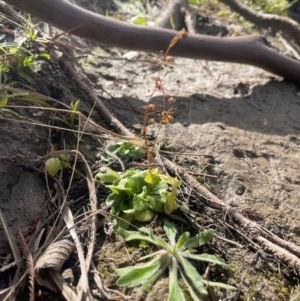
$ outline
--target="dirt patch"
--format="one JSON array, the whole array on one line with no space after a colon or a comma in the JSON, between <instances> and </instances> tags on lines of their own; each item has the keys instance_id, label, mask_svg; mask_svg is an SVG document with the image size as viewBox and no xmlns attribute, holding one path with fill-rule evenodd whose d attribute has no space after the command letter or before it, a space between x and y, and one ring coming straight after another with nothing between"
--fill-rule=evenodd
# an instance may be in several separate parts
<instances>
[{"instance_id":1,"label":"dirt patch","mask_svg":"<svg viewBox=\"0 0 300 301\"><path fill-rule=\"evenodd\" d=\"M252 220L263 226L283 239L299 244L299 222L298 217L299 196L300 147L299 130L300 100L296 93L297 89L294 83L268 79L268 74L251 67L217 63L208 63L213 73L213 77L197 67L197 62L189 60L176 59L174 69L166 71L164 79L168 91L169 84L175 92L177 111L174 116L174 122L162 128L159 139L162 143L161 152L180 165L185 167L193 173L202 175L205 182L209 184L217 196ZM103 101L124 124L138 128L141 121L139 108L146 104L147 94L153 83L152 67L149 63L141 67L140 63L126 63L120 68L121 62L116 62L119 76L110 82L101 80L107 92L114 96ZM265 259L258 258L255 264L257 254L220 244L220 249L224 249L235 271L234 276L236 280L228 283L240 282L246 269L247 273L242 291L245 296L252 295L257 300L289 300L293 285L288 283L286 278L279 276L272 266L273 258ZM242 80L249 85L249 91L244 96L236 93L236 87ZM226 233L227 224L213 218L214 225ZM198 207L192 201L191 209L197 210L195 214L200 221L204 222ZM115 68L105 69L106 74L114 73ZM176 79L181 79L180 89L176 85ZM156 131L158 126L153 126L153 135ZM267 265L268 269L267 274L263 273ZM142 81L148 83L142 87ZM137 64L139 71L138 76L136 70ZM111 61L112 66L116 63ZM123 86L124 92L120 91Z\"/></svg>"},{"instance_id":2,"label":"dirt patch","mask_svg":"<svg viewBox=\"0 0 300 301\"><path fill-rule=\"evenodd\" d=\"M185 59L176 59L172 66L166 68L161 76L167 92L176 98L174 121L160 130L159 139L161 153L202 179L201 183L226 203L251 220L264 227L281 238L300 245L300 222L298 218L300 173L300 101L295 83L284 81L254 67L225 63L208 62L208 68L203 62ZM241 288L241 301L250 298L254 300L290 300L298 293L297 280L293 272L272 256L260 250L260 246L248 240L220 213L203 205L200 198L193 197L191 192L183 191L179 196L180 201L186 201L189 206L189 217L202 228L214 228L219 236L227 237L231 242L215 238L206 251L215 253L225 258L232 269L212 269L210 276L212 280L225 282ZM36 215L47 215L45 195L47 191L43 175L34 171L34 160L47 153L47 131L37 133L32 127L21 127L1 120L0 148L2 153L0 162L1 186L1 207L10 225L23 227L25 233L34 222ZM76 39L76 47L89 48L92 56L82 62L85 73L94 81L94 89L101 97L104 103L119 120L139 135L143 117L139 109L145 105L154 86L154 79L158 72L158 66L152 63L153 56L142 53L113 50L104 51L98 47L91 48L90 43ZM114 236L108 236L99 229L97 247L98 270L108 288L117 289L112 267L135 263L137 259L149 251L127 246ZM52 96L68 104L80 97L82 103L81 110L88 116L92 106L87 103L87 95L79 91L67 75L62 72L55 76L47 74L48 86ZM148 296L139 289L121 291L125 294L131 295L134 300L166 300L167 279L163 278L154 287ZM95 160L94 155L102 144L96 139L84 137L79 146L93 166ZM68 148L75 148L76 139L70 134L63 133L63 138L57 138L57 146L63 148L61 141L66 140ZM188 218L181 222L177 221L178 229L198 232L188 223ZM71 194L74 199L82 197L79 180ZM218 300L231 300L233 293L219 291ZM156 134L158 125L149 126L150 141ZM160 227L166 216L158 216L152 227ZM94 112L92 118L100 124L104 124L100 116ZM104 200L106 192L99 189L99 204ZM124 54L134 58L129 61L123 58ZM0 249L3 250L5 242L0 241ZM180 211L177 216L184 219L184 214ZM198 267L199 271L205 272L204 266ZM155 103L161 104L158 95ZM78 73L84 73L78 68ZM30 162L27 167L26 160Z\"/></svg>"}]
</instances>

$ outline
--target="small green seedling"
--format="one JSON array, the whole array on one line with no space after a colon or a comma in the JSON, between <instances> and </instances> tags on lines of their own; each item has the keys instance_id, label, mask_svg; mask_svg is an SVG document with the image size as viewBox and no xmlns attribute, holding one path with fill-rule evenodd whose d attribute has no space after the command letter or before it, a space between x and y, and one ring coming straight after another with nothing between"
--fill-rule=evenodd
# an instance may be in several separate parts
<instances>
[{"instance_id":1,"label":"small green seedling","mask_svg":"<svg viewBox=\"0 0 300 301\"><path fill-rule=\"evenodd\" d=\"M70 156L65 154L66 155L61 155L57 157L50 158L45 162L45 166L46 170L51 176L55 176L61 169L62 167L71 168L69 161L70 161Z\"/></svg>"},{"instance_id":2,"label":"small green seedling","mask_svg":"<svg viewBox=\"0 0 300 301\"><path fill-rule=\"evenodd\" d=\"M116 227L127 228L130 222L134 219L144 222L152 219L156 212L161 212L170 213L177 208L176 199L176 192L180 182L178 179L162 174L159 169L146 170L140 171L142 170L129 169L120 174L106 167L96 174L95 178L96 182L104 184L113 192L106 198L106 204L109 205L113 204L111 211L112 216L115 216L114 221Z\"/></svg>"},{"instance_id":3,"label":"small green seedling","mask_svg":"<svg viewBox=\"0 0 300 301\"><path fill-rule=\"evenodd\" d=\"M125 164L132 160L137 160L141 159L145 157L145 151L141 148L129 142L120 141L115 144L111 145L107 148L107 151L104 151L101 156L101 160L104 162L110 162L116 160L109 154L112 154L120 158L124 164Z\"/></svg>"},{"instance_id":4,"label":"small green seedling","mask_svg":"<svg viewBox=\"0 0 300 301\"><path fill-rule=\"evenodd\" d=\"M150 291L153 285L164 273L168 268L169 272L169 292L168 301L182 301L186 300L183 292L178 283L178 272L194 301L200 301L201 297L208 294L206 287L209 286L232 290L236 289L229 285L223 283L207 281L202 278L189 260L197 260L220 265L226 266L222 258L209 254L196 254L197 250L195 249L208 243L212 238L213 234L213 230L207 230L202 232L195 236L190 238L190 233L186 232L181 235L176 243L175 239L177 232L175 225L171 222L165 221L164 228L170 243L167 243L161 238L153 234L153 230L145 227L140 228L139 231L128 231L120 228L118 232L126 241L137 240L146 241L163 249L143 257L139 261L153 257L153 259L145 263L133 267L115 268L114 271L120 277L117 281L117 285L127 287L134 287L142 285L144 291Z\"/></svg>"},{"instance_id":5,"label":"small green seedling","mask_svg":"<svg viewBox=\"0 0 300 301\"><path fill-rule=\"evenodd\" d=\"M79 106L80 101L79 99L74 102L75 101L71 101L70 106L71 113L70 114L70 122L73 127L75 124L75 118L76 118Z\"/></svg>"}]
</instances>

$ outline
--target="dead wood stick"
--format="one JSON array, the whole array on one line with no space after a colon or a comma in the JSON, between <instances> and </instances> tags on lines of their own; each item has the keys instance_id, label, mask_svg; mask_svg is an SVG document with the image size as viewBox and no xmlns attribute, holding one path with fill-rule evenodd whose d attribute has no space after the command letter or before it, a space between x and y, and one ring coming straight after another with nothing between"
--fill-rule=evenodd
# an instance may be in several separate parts
<instances>
[{"instance_id":1,"label":"dead wood stick","mask_svg":"<svg viewBox=\"0 0 300 301\"><path fill-rule=\"evenodd\" d=\"M165 29L131 25L126 23L110 19L84 9L70 3L64 0L6 0L6 2L36 16L42 20L51 24L63 30L82 37L96 41L105 45L128 49L157 53L162 50L166 50L170 42L176 34L176 32ZM263 38L254 36L236 37L226 37L224 38L201 35L189 34L188 38L180 40L171 50L170 54L176 56L198 59L239 63L251 65L264 69L273 73L292 80L300 81L300 63L297 61L280 54L267 46Z\"/></svg>"},{"instance_id":2,"label":"dead wood stick","mask_svg":"<svg viewBox=\"0 0 300 301\"><path fill-rule=\"evenodd\" d=\"M285 264L298 275L300 274L300 248L294 244L279 238L274 234L246 218L210 192L185 171L185 169L176 165L172 162L162 156L161 158L164 164L170 171L177 175L195 190L199 194L203 197L203 202L210 207L222 211L228 216L247 233L254 240L261 244L267 252L271 253Z\"/></svg>"}]
</instances>

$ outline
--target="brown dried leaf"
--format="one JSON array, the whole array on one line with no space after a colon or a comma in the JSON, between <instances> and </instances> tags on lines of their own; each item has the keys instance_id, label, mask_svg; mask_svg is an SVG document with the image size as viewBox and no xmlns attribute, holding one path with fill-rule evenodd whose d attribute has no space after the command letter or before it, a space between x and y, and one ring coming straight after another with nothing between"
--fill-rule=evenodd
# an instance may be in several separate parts
<instances>
[{"instance_id":1,"label":"brown dried leaf","mask_svg":"<svg viewBox=\"0 0 300 301\"><path fill-rule=\"evenodd\" d=\"M62 240L54 243L50 245L38 259L37 259L35 267L35 278L39 284L48 288L53 291L57 291L55 285L49 281L49 277L47 271L47 270L54 271L61 271L62 266L74 251L75 247L74 243L68 240Z\"/></svg>"},{"instance_id":2,"label":"brown dried leaf","mask_svg":"<svg viewBox=\"0 0 300 301\"><path fill-rule=\"evenodd\" d=\"M62 240L54 243L49 246L45 251L37 260L35 268L35 271L38 275L41 271L42 270L47 269L51 269L56 271L60 271L62 267L62 266L69 257L74 250L75 250L75 246L74 243L68 240Z\"/></svg>"},{"instance_id":3,"label":"brown dried leaf","mask_svg":"<svg viewBox=\"0 0 300 301\"><path fill-rule=\"evenodd\" d=\"M70 268L66 269L65 269L62 274L62 279L63 277L64 281L70 284L73 284L74 280L74 277L73 270Z\"/></svg>"}]
</instances>

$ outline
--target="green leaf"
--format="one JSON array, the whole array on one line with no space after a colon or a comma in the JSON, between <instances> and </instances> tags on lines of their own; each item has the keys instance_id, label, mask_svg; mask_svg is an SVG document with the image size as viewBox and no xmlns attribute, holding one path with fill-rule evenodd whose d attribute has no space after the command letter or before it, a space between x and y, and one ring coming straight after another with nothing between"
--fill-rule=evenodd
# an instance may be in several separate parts
<instances>
[{"instance_id":1,"label":"green leaf","mask_svg":"<svg viewBox=\"0 0 300 301\"><path fill-rule=\"evenodd\" d=\"M121 228L116 231L118 235L119 234L126 242L129 237L129 241L131 237L137 234L141 234L137 231L125 230Z\"/></svg>"},{"instance_id":2,"label":"green leaf","mask_svg":"<svg viewBox=\"0 0 300 301\"><path fill-rule=\"evenodd\" d=\"M178 249L182 247L188 240L190 236L190 233L188 232L184 232L179 238L177 242L176 247Z\"/></svg>"},{"instance_id":3,"label":"green leaf","mask_svg":"<svg viewBox=\"0 0 300 301\"><path fill-rule=\"evenodd\" d=\"M97 173L94 178L96 180L94 181L105 183L112 183L118 181L120 178L119 174L111 169L107 167L103 167L100 172Z\"/></svg>"},{"instance_id":4,"label":"green leaf","mask_svg":"<svg viewBox=\"0 0 300 301\"><path fill-rule=\"evenodd\" d=\"M131 231L120 229L117 230L118 234L120 234L123 238L125 241L138 240L143 240L155 245L162 246L162 242L163 244L163 248L166 243L162 240L155 236L151 237L147 235L135 231Z\"/></svg>"},{"instance_id":5,"label":"green leaf","mask_svg":"<svg viewBox=\"0 0 300 301\"><path fill-rule=\"evenodd\" d=\"M128 214L133 215L135 214L135 211L133 207L132 202L128 201L124 202L123 201L120 205L120 210Z\"/></svg>"},{"instance_id":6,"label":"green leaf","mask_svg":"<svg viewBox=\"0 0 300 301\"><path fill-rule=\"evenodd\" d=\"M135 267L131 267L129 272L127 267L125 268L126 274L122 269L115 269L116 274L122 276L117 280L116 284L120 286L124 286L133 287L143 284L146 280L155 274L159 269L161 265L160 259L161 258L157 257L145 264Z\"/></svg>"},{"instance_id":7,"label":"green leaf","mask_svg":"<svg viewBox=\"0 0 300 301\"><path fill-rule=\"evenodd\" d=\"M150 195L147 195L146 198L150 208L157 212L164 212L164 207L166 200L165 196L163 195L161 195L158 197L157 198Z\"/></svg>"},{"instance_id":8,"label":"green leaf","mask_svg":"<svg viewBox=\"0 0 300 301\"><path fill-rule=\"evenodd\" d=\"M12 97L14 100L28 102L32 104L39 105L46 108L54 108L53 106L43 101L33 97L22 96L18 96L15 98L16 97Z\"/></svg>"},{"instance_id":9,"label":"green leaf","mask_svg":"<svg viewBox=\"0 0 300 301\"><path fill-rule=\"evenodd\" d=\"M203 185L207 190L212 191L212 187L207 183L203 183Z\"/></svg>"},{"instance_id":10,"label":"green leaf","mask_svg":"<svg viewBox=\"0 0 300 301\"><path fill-rule=\"evenodd\" d=\"M236 290L236 287L223 283L210 281L203 280L203 282L207 285L212 287L216 287L223 288L229 290Z\"/></svg>"},{"instance_id":11,"label":"green leaf","mask_svg":"<svg viewBox=\"0 0 300 301\"><path fill-rule=\"evenodd\" d=\"M134 195L133 198L132 202L134 210L134 214L140 214L144 212L148 209L149 209L149 205L146 199L143 198L138 195Z\"/></svg>"},{"instance_id":12,"label":"green leaf","mask_svg":"<svg viewBox=\"0 0 300 301\"><path fill-rule=\"evenodd\" d=\"M52 176L56 175L57 173L60 169L62 165L60 159L56 158L50 158L46 161L45 165L46 171Z\"/></svg>"},{"instance_id":13,"label":"green leaf","mask_svg":"<svg viewBox=\"0 0 300 301\"><path fill-rule=\"evenodd\" d=\"M22 118L22 116L13 110L6 108L0 108L0 113L7 112L5 113L10 113L15 116L18 117Z\"/></svg>"},{"instance_id":14,"label":"green leaf","mask_svg":"<svg viewBox=\"0 0 300 301\"><path fill-rule=\"evenodd\" d=\"M158 169L152 169L151 171L147 170L147 172L144 179L148 184L156 184L160 182L161 180L159 176L158 176L160 172Z\"/></svg>"},{"instance_id":15,"label":"green leaf","mask_svg":"<svg viewBox=\"0 0 300 301\"><path fill-rule=\"evenodd\" d=\"M148 209L143 212L139 214L135 214L134 217L137 220L141 222L146 222L152 220L152 219L155 215L155 212L153 210L149 209Z\"/></svg>"},{"instance_id":16,"label":"green leaf","mask_svg":"<svg viewBox=\"0 0 300 301\"><path fill-rule=\"evenodd\" d=\"M50 54L45 52L43 52L39 54L39 58L41 59L45 59L49 60L50 58Z\"/></svg>"},{"instance_id":17,"label":"green leaf","mask_svg":"<svg viewBox=\"0 0 300 301\"><path fill-rule=\"evenodd\" d=\"M168 253L164 253L164 255L162 255L160 261L161 265L159 270L151 277L146 281L143 283L142 287L145 291L149 292L151 289L153 285L157 280L158 278L162 276L169 265L170 257Z\"/></svg>"},{"instance_id":18,"label":"green leaf","mask_svg":"<svg viewBox=\"0 0 300 301\"><path fill-rule=\"evenodd\" d=\"M145 227L142 227L138 229L140 230L138 231L142 232L147 233L154 244L163 248L169 251L171 250L170 246L161 238L153 234L153 230Z\"/></svg>"},{"instance_id":19,"label":"green leaf","mask_svg":"<svg viewBox=\"0 0 300 301\"><path fill-rule=\"evenodd\" d=\"M5 106L7 104L8 100L8 96L6 95L3 97L2 98L0 101L0 106Z\"/></svg>"},{"instance_id":20,"label":"green leaf","mask_svg":"<svg viewBox=\"0 0 300 301\"><path fill-rule=\"evenodd\" d=\"M126 186L131 188L132 192L136 194L139 194L143 192L143 188L145 187L146 183L144 180L144 173L138 172L137 173L131 176L127 181L128 181Z\"/></svg>"},{"instance_id":21,"label":"green leaf","mask_svg":"<svg viewBox=\"0 0 300 301\"><path fill-rule=\"evenodd\" d=\"M78 108L79 106L80 101L79 99L74 102L75 101L71 101L70 105L71 113L69 114L70 116L70 121L72 125L74 125L75 119L77 115Z\"/></svg>"},{"instance_id":22,"label":"green leaf","mask_svg":"<svg viewBox=\"0 0 300 301\"><path fill-rule=\"evenodd\" d=\"M108 187L114 194L119 195L125 200L131 197L132 195L132 191L130 189L122 187L120 185L116 186L114 185L106 185L106 187Z\"/></svg>"},{"instance_id":23,"label":"green leaf","mask_svg":"<svg viewBox=\"0 0 300 301\"><path fill-rule=\"evenodd\" d=\"M166 201L165 206L165 212L168 214L177 209L178 207L176 203L176 197L177 189L180 184L180 182L178 179L168 176L164 175L160 175L161 180L167 183L172 186L171 187L172 191L170 192L168 192Z\"/></svg>"},{"instance_id":24,"label":"green leaf","mask_svg":"<svg viewBox=\"0 0 300 301\"><path fill-rule=\"evenodd\" d=\"M176 226L172 223L167 220L164 223L164 230L166 233L171 245L175 245L176 242L175 241L176 236L177 232Z\"/></svg>"},{"instance_id":25,"label":"green leaf","mask_svg":"<svg viewBox=\"0 0 300 301\"><path fill-rule=\"evenodd\" d=\"M215 232L211 229L204 231L189 239L188 240L184 245L184 248L196 248L204 245L208 243L212 238L214 233Z\"/></svg>"},{"instance_id":26,"label":"green leaf","mask_svg":"<svg viewBox=\"0 0 300 301\"><path fill-rule=\"evenodd\" d=\"M154 196L156 198L161 197L161 195L165 194L168 190L168 186L165 182L161 181L158 183L149 185L148 187L148 191L147 191L149 195Z\"/></svg>"},{"instance_id":27,"label":"green leaf","mask_svg":"<svg viewBox=\"0 0 300 301\"><path fill-rule=\"evenodd\" d=\"M194 289L190 284L186 277L182 271L180 271L180 274L185 284L186 285L191 296L193 301L200 301L202 300L198 298L198 296L200 294L196 294Z\"/></svg>"},{"instance_id":28,"label":"green leaf","mask_svg":"<svg viewBox=\"0 0 300 301\"><path fill-rule=\"evenodd\" d=\"M132 17L131 21L133 24L138 25L146 25L147 21L146 18L142 17L139 17L137 16L133 18Z\"/></svg>"},{"instance_id":29,"label":"green leaf","mask_svg":"<svg viewBox=\"0 0 300 301\"><path fill-rule=\"evenodd\" d=\"M153 253L151 253L140 258L139 259L138 261L143 261L147 259L158 255L161 256L166 255L164 254L169 254L169 252L165 250L161 250L157 251ZM146 244L146 242L143 243Z\"/></svg>"},{"instance_id":30,"label":"green leaf","mask_svg":"<svg viewBox=\"0 0 300 301\"><path fill-rule=\"evenodd\" d=\"M205 288L204 287L202 279L193 265L187 260L184 257L180 256L176 256L176 257L180 264L183 269L184 272L188 279L196 290L201 294L206 295L207 295L207 292Z\"/></svg>"},{"instance_id":31,"label":"green leaf","mask_svg":"<svg viewBox=\"0 0 300 301\"><path fill-rule=\"evenodd\" d=\"M194 5L198 5L199 4L199 0L188 0L189 4Z\"/></svg>"},{"instance_id":32,"label":"green leaf","mask_svg":"<svg viewBox=\"0 0 300 301\"><path fill-rule=\"evenodd\" d=\"M183 253L183 255L186 259L187 258L195 260L198 260L206 262L213 263L220 265L226 266L227 265L222 258L219 257L214 255L204 253L202 254L187 254Z\"/></svg>"},{"instance_id":33,"label":"green leaf","mask_svg":"<svg viewBox=\"0 0 300 301\"><path fill-rule=\"evenodd\" d=\"M114 219L115 227L114 225L115 230L120 228L125 229L127 229L132 221L133 220L133 216L132 214L124 213L124 212L119 215L119 216Z\"/></svg>"},{"instance_id":34,"label":"green leaf","mask_svg":"<svg viewBox=\"0 0 300 301\"><path fill-rule=\"evenodd\" d=\"M168 301L184 301L186 300L183 293L178 284L178 280L177 276L178 270L178 264L175 257L173 257L172 260L171 264L169 267L169 290Z\"/></svg>"}]
</instances>

